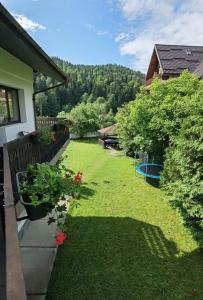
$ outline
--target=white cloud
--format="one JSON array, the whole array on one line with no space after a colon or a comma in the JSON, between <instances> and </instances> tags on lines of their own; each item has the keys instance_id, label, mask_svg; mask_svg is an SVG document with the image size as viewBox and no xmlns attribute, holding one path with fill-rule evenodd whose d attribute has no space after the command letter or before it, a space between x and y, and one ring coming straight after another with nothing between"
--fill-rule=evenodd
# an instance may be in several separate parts
<instances>
[{"instance_id":1,"label":"white cloud","mask_svg":"<svg viewBox=\"0 0 203 300\"><path fill-rule=\"evenodd\" d=\"M102 30L97 29L95 26L89 23L85 25L87 26L85 27L89 28L87 29L93 32L97 35L100 36L104 36L111 37L111 35L108 31Z\"/></svg>"},{"instance_id":2,"label":"white cloud","mask_svg":"<svg viewBox=\"0 0 203 300\"><path fill-rule=\"evenodd\" d=\"M26 30L30 31L45 30L46 28L46 27L40 24L29 19L25 16L20 14L12 13L12 14L19 24Z\"/></svg>"},{"instance_id":3,"label":"white cloud","mask_svg":"<svg viewBox=\"0 0 203 300\"><path fill-rule=\"evenodd\" d=\"M203 45L203 32L202 28L203 10L203 0L183 0L185 1L166 0L162 2L158 0L118 0L119 7L121 10L131 31L133 25L134 34L129 37L128 40L123 39L119 39L119 34L115 40L115 41L119 42L120 51L121 55L129 55L132 59L134 68L139 70L146 71L153 49L154 43L197 45ZM128 31L119 33L123 37Z\"/></svg>"},{"instance_id":4,"label":"white cloud","mask_svg":"<svg viewBox=\"0 0 203 300\"><path fill-rule=\"evenodd\" d=\"M122 32L118 34L115 39L115 42L118 42L128 39L130 35L128 33Z\"/></svg>"},{"instance_id":5,"label":"white cloud","mask_svg":"<svg viewBox=\"0 0 203 300\"><path fill-rule=\"evenodd\" d=\"M95 31L98 36L104 36L110 34L108 33L110 32L101 30L97 30Z\"/></svg>"},{"instance_id":6,"label":"white cloud","mask_svg":"<svg viewBox=\"0 0 203 300\"><path fill-rule=\"evenodd\" d=\"M174 0L166 0L162 1L156 0L118 0L118 5L119 7L122 11L125 17L129 19L130 20L132 20L138 17L142 17L143 15L152 14L156 15L163 14L164 14L165 17L171 14L172 7L171 4L176 1Z\"/></svg>"}]
</instances>

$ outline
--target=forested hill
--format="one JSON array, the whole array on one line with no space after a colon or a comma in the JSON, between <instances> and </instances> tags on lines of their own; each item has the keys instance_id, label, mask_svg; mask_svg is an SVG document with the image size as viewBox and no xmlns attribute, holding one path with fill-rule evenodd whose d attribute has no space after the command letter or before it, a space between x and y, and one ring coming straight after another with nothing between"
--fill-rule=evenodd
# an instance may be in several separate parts
<instances>
[{"instance_id":1,"label":"forested hill","mask_svg":"<svg viewBox=\"0 0 203 300\"><path fill-rule=\"evenodd\" d=\"M98 101L106 103L108 110L111 110L115 113L120 106L124 103L135 99L135 95L144 79L144 75L140 72L137 72L125 67L117 65L97 65L93 66L79 65L74 65L61 59L53 57L53 59L58 66L69 76L69 83L65 86L51 90L44 94L39 94L37 97L38 114L46 116L56 116L61 111L70 111L78 102L93 102ZM35 90L41 90L55 83L54 80L43 75L37 75L35 79Z\"/></svg>"}]
</instances>

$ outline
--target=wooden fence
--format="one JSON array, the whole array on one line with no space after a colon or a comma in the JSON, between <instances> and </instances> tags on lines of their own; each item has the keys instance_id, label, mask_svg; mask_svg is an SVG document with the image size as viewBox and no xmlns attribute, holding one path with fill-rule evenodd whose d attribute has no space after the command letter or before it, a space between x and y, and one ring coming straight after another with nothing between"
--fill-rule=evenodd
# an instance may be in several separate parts
<instances>
[{"instance_id":1,"label":"wooden fence","mask_svg":"<svg viewBox=\"0 0 203 300\"><path fill-rule=\"evenodd\" d=\"M56 142L51 142L47 145L39 141L37 141L37 137L30 134L19 138L8 143L7 144L9 156L11 173L14 195L17 203L18 199L16 180L16 173L27 170L28 165L31 164L46 162L50 161L54 157L64 144L69 138L69 132L63 133L65 132L56 133Z\"/></svg>"},{"instance_id":2,"label":"wooden fence","mask_svg":"<svg viewBox=\"0 0 203 300\"><path fill-rule=\"evenodd\" d=\"M5 246L6 251L5 256L6 266L6 273L5 271L6 277L6 300L25 300L27 299L26 295L24 278L23 273L20 252L19 242L18 238L16 217L15 204L12 185L10 168L9 155L8 148L5 144L3 149L4 165L4 204L5 226Z\"/></svg>"},{"instance_id":3,"label":"wooden fence","mask_svg":"<svg viewBox=\"0 0 203 300\"><path fill-rule=\"evenodd\" d=\"M45 128L49 128L55 124L56 124L60 121L59 120L58 118L50 117L37 117L37 125L36 123L37 130L40 130Z\"/></svg>"},{"instance_id":4,"label":"wooden fence","mask_svg":"<svg viewBox=\"0 0 203 300\"><path fill-rule=\"evenodd\" d=\"M36 137L31 134L21 137L8 143L3 146L4 178L4 208L5 242L5 257L6 265L5 263L6 300L27 300L24 279L22 268L19 243L18 238L16 216L15 205L18 200L16 181L16 174L17 172L26 170L29 164L40 163L50 161L58 152L69 139L69 132L60 132L56 134L56 141L46 145L36 140Z\"/></svg>"}]
</instances>

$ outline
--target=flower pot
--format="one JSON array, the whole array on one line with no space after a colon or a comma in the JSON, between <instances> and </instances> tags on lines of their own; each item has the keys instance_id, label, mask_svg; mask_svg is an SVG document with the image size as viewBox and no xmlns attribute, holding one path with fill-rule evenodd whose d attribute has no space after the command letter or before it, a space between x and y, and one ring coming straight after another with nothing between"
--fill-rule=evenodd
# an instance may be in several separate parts
<instances>
[{"instance_id":1,"label":"flower pot","mask_svg":"<svg viewBox=\"0 0 203 300\"><path fill-rule=\"evenodd\" d=\"M22 195L22 199L20 201L24 206L29 219L30 220L32 221L43 218L47 216L47 214L51 212L53 208L53 205L49 203L43 203L36 206L33 206L30 202L30 201L29 197L25 194L26 195Z\"/></svg>"},{"instance_id":2,"label":"flower pot","mask_svg":"<svg viewBox=\"0 0 203 300\"><path fill-rule=\"evenodd\" d=\"M17 184L19 195L20 201L22 205L24 205L28 218L28 219L32 221L40 219L46 217L48 213L50 213L54 207L51 203L43 203L36 206L33 205L28 195L25 194L21 195L20 192L21 191L20 186L24 177L25 178L26 175L27 173L26 171L24 172L19 172L16 174Z\"/></svg>"}]
</instances>

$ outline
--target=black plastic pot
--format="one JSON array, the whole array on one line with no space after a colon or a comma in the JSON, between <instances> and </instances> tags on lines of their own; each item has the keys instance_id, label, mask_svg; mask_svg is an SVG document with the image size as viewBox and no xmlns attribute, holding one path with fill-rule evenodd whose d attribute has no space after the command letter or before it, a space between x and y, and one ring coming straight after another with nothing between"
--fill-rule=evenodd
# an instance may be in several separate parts
<instances>
[{"instance_id":1,"label":"black plastic pot","mask_svg":"<svg viewBox=\"0 0 203 300\"><path fill-rule=\"evenodd\" d=\"M53 209L53 205L49 203L43 203L36 206L33 206L30 202L30 201L29 197L25 194L26 195L22 195L22 197L20 201L24 206L29 219L30 220L32 221L40 219L46 217L49 212Z\"/></svg>"},{"instance_id":2,"label":"black plastic pot","mask_svg":"<svg viewBox=\"0 0 203 300\"><path fill-rule=\"evenodd\" d=\"M21 204L24 205L27 215L29 220L33 221L36 220L46 217L48 213L52 212L51 211L54 207L52 204L48 203L43 203L36 206L35 207L32 203L31 205L31 201L28 195L25 194L21 195L20 192L20 183L22 183L23 179L26 176L27 172L20 172L16 174L16 175L18 190Z\"/></svg>"}]
</instances>

